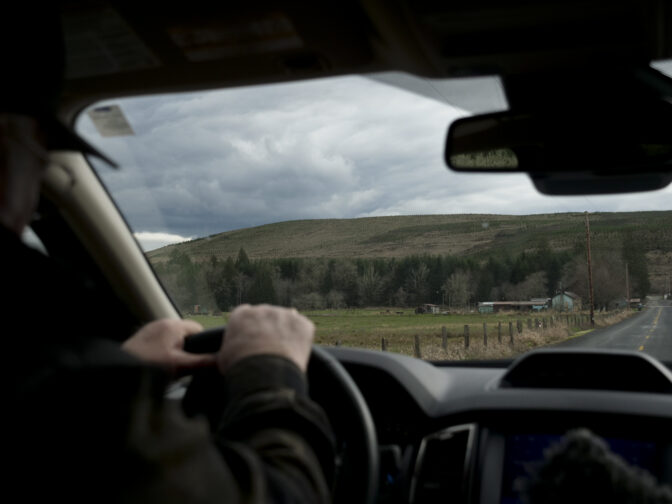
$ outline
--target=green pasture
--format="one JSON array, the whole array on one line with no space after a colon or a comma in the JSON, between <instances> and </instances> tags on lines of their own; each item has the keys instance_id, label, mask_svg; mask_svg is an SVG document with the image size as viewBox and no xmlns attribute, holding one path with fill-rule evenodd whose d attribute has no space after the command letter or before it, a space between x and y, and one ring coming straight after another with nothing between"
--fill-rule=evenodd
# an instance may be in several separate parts
<instances>
[{"instance_id":1,"label":"green pasture","mask_svg":"<svg viewBox=\"0 0 672 504\"><path fill-rule=\"evenodd\" d=\"M502 340L508 341L509 333L509 322L513 323L514 335L518 335L516 321L520 320L524 328L528 327L528 319L549 319L550 314L546 313L527 314L513 313L481 314L477 313L443 314L415 314L413 309L366 308L361 309L323 310L302 312L316 325L316 343L328 345L338 345L377 349L381 348L382 337L387 341L387 350L407 354L413 354L414 337L418 336L424 345L436 346L441 344L443 327L445 327L449 340L462 342L464 338L464 326L469 325L470 339L479 342L483 340L483 323L487 326L488 339L493 342L498 339L498 326L501 321ZM197 315L188 317L197 321L207 328L225 324L229 314L218 316ZM560 316L560 322L564 324L565 318Z\"/></svg>"},{"instance_id":2,"label":"green pasture","mask_svg":"<svg viewBox=\"0 0 672 504\"><path fill-rule=\"evenodd\" d=\"M403 334L436 333L440 335L442 326L446 326L450 332L458 330L462 334L464 325L481 325L485 322L496 326L500 321L508 327L508 322L520 320L525 323L528 318L534 319L536 315L514 314L481 314L477 313L465 314L415 314L413 309L365 308L367 309L350 309L307 311L301 313L313 321L316 327L316 338L343 337L366 334L379 334L383 336L398 332ZM214 327L218 325L227 324L228 312L220 316L200 315L191 315L187 317L200 323L206 328ZM537 319L543 317L536 314Z\"/></svg>"}]
</instances>

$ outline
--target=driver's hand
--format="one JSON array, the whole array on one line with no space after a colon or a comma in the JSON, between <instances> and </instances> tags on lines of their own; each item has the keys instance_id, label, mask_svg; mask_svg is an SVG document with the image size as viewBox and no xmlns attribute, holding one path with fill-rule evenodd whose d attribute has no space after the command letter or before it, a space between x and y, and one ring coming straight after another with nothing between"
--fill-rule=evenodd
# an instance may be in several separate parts
<instances>
[{"instance_id":1,"label":"driver's hand","mask_svg":"<svg viewBox=\"0 0 672 504\"><path fill-rule=\"evenodd\" d=\"M225 373L234 364L245 357L262 354L278 355L286 358L295 363L302 371L306 371L308 361L314 336L314 324L308 319L300 314L294 309L283 308L269 305L252 306L248 305L240 305L230 315L223 344L217 356L217 361L220 372Z\"/></svg>"},{"instance_id":2,"label":"driver's hand","mask_svg":"<svg viewBox=\"0 0 672 504\"><path fill-rule=\"evenodd\" d=\"M145 325L122 344L122 348L140 359L165 368L173 374L178 375L188 373L196 369L215 365L215 356L211 354L203 354L199 355L188 353L183 350L183 344L185 337L203 331L203 327L196 321L175 319L161 319Z\"/></svg>"}]
</instances>

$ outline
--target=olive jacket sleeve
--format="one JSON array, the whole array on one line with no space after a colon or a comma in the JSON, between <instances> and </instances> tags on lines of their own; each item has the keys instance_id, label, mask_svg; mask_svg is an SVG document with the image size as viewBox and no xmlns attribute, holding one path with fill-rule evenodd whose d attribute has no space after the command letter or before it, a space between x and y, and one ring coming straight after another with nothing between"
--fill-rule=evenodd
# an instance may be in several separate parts
<instances>
[{"instance_id":1,"label":"olive jacket sleeve","mask_svg":"<svg viewBox=\"0 0 672 504\"><path fill-rule=\"evenodd\" d=\"M227 377L222 392L223 410L214 431L203 418L186 418L179 402L164 399L165 380L160 372L134 363L126 356L98 348L84 357L71 351L59 355L57 366L43 367L41 374L34 374L18 385L13 411L13 480L20 485L26 500L63 497L71 501L194 503L265 503L278 502L317 503L330 501L329 482L332 476L333 444L328 422L321 409L308 398L305 377L290 361L274 356L250 357L235 365ZM30 479L37 474L41 485L29 485ZM92 357L91 353L105 355L104 359ZM108 341L96 345L107 347Z\"/></svg>"},{"instance_id":2,"label":"olive jacket sleeve","mask_svg":"<svg viewBox=\"0 0 672 504\"><path fill-rule=\"evenodd\" d=\"M254 356L235 364L222 384L203 400L216 404L217 417L185 416L181 402L166 399L167 376L160 370L146 366L120 349L119 344L104 336L114 324L102 303L87 308L88 293L75 288L71 277L62 274L50 259L25 247L17 238L0 226L0 246L6 259L0 296L3 316L3 383L10 388L3 409L3 453L8 467L3 473L6 494L22 502L118 502L205 503L328 502L334 452L330 427L321 409L308 398L306 378L291 362L274 356Z\"/></svg>"}]
</instances>

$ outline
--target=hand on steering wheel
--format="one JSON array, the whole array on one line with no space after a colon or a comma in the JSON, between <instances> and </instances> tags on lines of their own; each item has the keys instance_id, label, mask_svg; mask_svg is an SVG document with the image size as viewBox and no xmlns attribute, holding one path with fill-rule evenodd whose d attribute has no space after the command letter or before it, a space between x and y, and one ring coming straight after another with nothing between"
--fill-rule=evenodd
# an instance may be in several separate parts
<instances>
[{"instance_id":1,"label":"hand on steering wheel","mask_svg":"<svg viewBox=\"0 0 672 504\"><path fill-rule=\"evenodd\" d=\"M340 363L323 348L313 345L307 370L312 400L321 405L330 419L339 418L339 423L332 422L337 440L338 456L336 483L334 491L334 500L336 504L350 502L369 504L375 501L379 476L378 469L378 448L374 424L366 403L355 383ZM216 370L212 369L195 374L183 402L185 410L189 415L202 413L212 417L219 415L210 408L213 397L217 397L217 391L223 378ZM185 338L184 350L193 353L213 353L219 350L225 337L226 327L219 327Z\"/></svg>"}]
</instances>

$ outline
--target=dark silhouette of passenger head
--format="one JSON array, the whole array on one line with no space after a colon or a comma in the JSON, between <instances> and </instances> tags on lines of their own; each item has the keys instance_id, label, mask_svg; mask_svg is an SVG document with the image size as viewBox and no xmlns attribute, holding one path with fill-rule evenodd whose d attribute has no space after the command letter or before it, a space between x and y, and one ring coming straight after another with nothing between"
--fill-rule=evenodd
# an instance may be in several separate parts
<instances>
[{"instance_id":1,"label":"dark silhouette of passenger head","mask_svg":"<svg viewBox=\"0 0 672 504\"><path fill-rule=\"evenodd\" d=\"M606 442L585 429L578 429L569 432L560 442L552 446L545 454L545 459L532 473L528 479L521 481L520 488L525 504L665 504L672 503L672 489L668 486L660 485L653 476L643 469L631 465L610 450Z\"/></svg>"}]
</instances>

